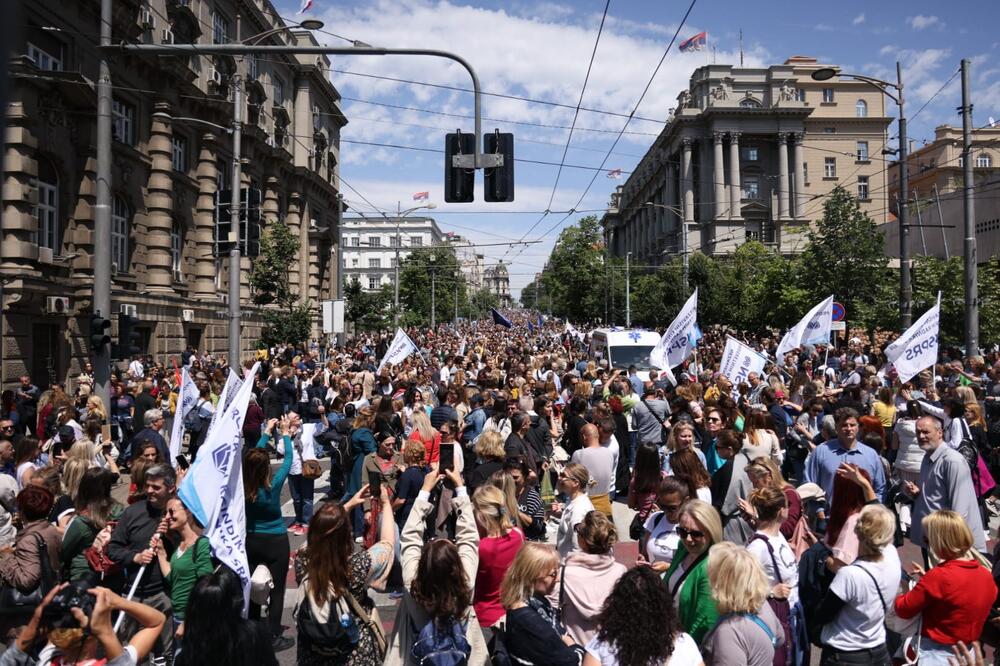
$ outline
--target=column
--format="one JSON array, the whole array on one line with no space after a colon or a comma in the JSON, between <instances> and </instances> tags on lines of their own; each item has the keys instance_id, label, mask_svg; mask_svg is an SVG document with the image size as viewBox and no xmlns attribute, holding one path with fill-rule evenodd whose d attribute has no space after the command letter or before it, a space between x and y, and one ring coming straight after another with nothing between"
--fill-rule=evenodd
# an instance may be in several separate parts
<instances>
[{"instance_id":1,"label":"column","mask_svg":"<svg viewBox=\"0 0 1000 666\"><path fill-rule=\"evenodd\" d=\"M310 275L309 264L310 245L309 232L311 226L311 208L307 197L303 196L302 214L301 214L299 230L299 244L298 257L299 271L298 290L300 302L306 302L309 297L309 279Z\"/></svg>"},{"instance_id":2,"label":"column","mask_svg":"<svg viewBox=\"0 0 1000 666\"><path fill-rule=\"evenodd\" d=\"M172 151L172 126L168 115L171 110L169 104L160 102L154 105L148 150L151 160L151 165L146 197L146 232L144 238L140 236L140 243L144 244L146 273L145 287L149 292L172 293L172 269L170 236L173 223L173 174Z\"/></svg>"},{"instance_id":3,"label":"column","mask_svg":"<svg viewBox=\"0 0 1000 666\"><path fill-rule=\"evenodd\" d=\"M311 168L310 160L313 149L313 123L311 97L308 79L304 76L300 76L295 79L295 93L293 115L293 130L295 138L292 142L295 167L302 168Z\"/></svg>"},{"instance_id":4,"label":"column","mask_svg":"<svg viewBox=\"0 0 1000 666\"><path fill-rule=\"evenodd\" d=\"M299 237L302 218L302 211L303 203L301 195L295 191L287 191L287 210L285 222L292 236ZM299 284L299 279L300 265L298 261L293 261L288 268L288 281L290 288L296 288Z\"/></svg>"},{"instance_id":5,"label":"column","mask_svg":"<svg viewBox=\"0 0 1000 666\"><path fill-rule=\"evenodd\" d=\"M730 132L730 178L729 182L730 188L731 204L730 219L738 219L742 218L741 201L740 153L739 138L740 132Z\"/></svg>"},{"instance_id":6,"label":"column","mask_svg":"<svg viewBox=\"0 0 1000 666\"><path fill-rule=\"evenodd\" d=\"M215 217L215 208L214 195L217 190L218 174L216 136L211 133L205 133L201 137L196 177L200 186L196 201L194 220L195 225L194 234L195 262L193 299L207 301L215 298L215 271L213 233Z\"/></svg>"},{"instance_id":7,"label":"column","mask_svg":"<svg viewBox=\"0 0 1000 666\"><path fill-rule=\"evenodd\" d=\"M676 212L677 202L678 182L677 184L678 170L675 156L669 156L667 165L666 192L665 204L672 208L665 210L669 222L664 230L665 234L671 233L679 226L677 221L678 217Z\"/></svg>"},{"instance_id":8,"label":"column","mask_svg":"<svg viewBox=\"0 0 1000 666\"><path fill-rule=\"evenodd\" d=\"M694 221L694 200L693 181L692 158L692 151L693 139L685 137L682 141L682 163L681 172L683 195L683 219L685 224L690 223Z\"/></svg>"},{"instance_id":9,"label":"column","mask_svg":"<svg viewBox=\"0 0 1000 666\"><path fill-rule=\"evenodd\" d=\"M778 215L777 219L782 220L788 218L789 188L789 173L787 140L789 135L783 132L778 134L778 148L779 168L778 191Z\"/></svg>"},{"instance_id":10,"label":"column","mask_svg":"<svg viewBox=\"0 0 1000 666\"><path fill-rule=\"evenodd\" d=\"M799 132L792 135L794 148L793 154L794 162L794 215L795 219L801 219L804 214L804 207L806 202L805 185L804 159L803 148L803 133Z\"/></svg>"},{"instance_id":11,"label":"column","mask_svg":"<svg viewBox=\"0 0 1000 666\"><path fill-rule=\"evenodd\" d=\"M714 144L713 163L715 202L715 218L720 219L724 217L728 217L727 210L729 202L726 191L724 169L723 132L714 132Z\"/></svg>"}]
</instances>

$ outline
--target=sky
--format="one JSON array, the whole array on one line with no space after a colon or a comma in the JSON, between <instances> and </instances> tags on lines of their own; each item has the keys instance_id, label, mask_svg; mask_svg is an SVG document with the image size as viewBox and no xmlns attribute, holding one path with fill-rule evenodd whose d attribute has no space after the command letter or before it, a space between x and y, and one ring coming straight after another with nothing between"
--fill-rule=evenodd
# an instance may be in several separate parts
<instances>
[{"instance_id":1,"label":"sky","mask_svg":"<svg viewBox=\"0 0 1000 666\"><path fill-rule=\"evenodd\" d=\"M935 125L960 123L956 109L961 103L959 68L961 58L971 58L975 126L985 125L990 116L1000 117L1000 3L971 0L870 3L851 0L828 4L824 15L811 3L781 3L722 0L606 0L482 2L469 4L446 0L378 0L339 2L315 0L311 10L297 16L299 1L275 0L276 9L288 19L319 18L326 26L315 36L322 43L340 47L355 39L375 46L443 49L461 55L476 69L483 91L538 101L487 95L482 98L483 130L514 133L516 159L547 163L516 163L514 203L484 203L481 171L477 176L476 203L447 205L443 199L444 137L447 132L473 132L471 82L465 70L447 60L423 57L332 57L331 80L340 93L348 124L341 133L341 189L350 207L367 215L415 206L413 193L427 191L436 209L424 212L435 218L443 231L459 233L478 245L486 263L507 262L514 296L540 272L561 230L586 214L601 215L618 180L609 179L606 172L621 168L627 177L661 129L670 109L696 67L711 63L739 65L741 29L746 67L777 65L794 55L812 56L850 72L895 80L895 61L903 62L909 134L918 143L932 139ZM679 41L707 30L709 48L701 52L679 53ZM360 74L408 80L410 84Z\"/></svg>"}]
</instances>

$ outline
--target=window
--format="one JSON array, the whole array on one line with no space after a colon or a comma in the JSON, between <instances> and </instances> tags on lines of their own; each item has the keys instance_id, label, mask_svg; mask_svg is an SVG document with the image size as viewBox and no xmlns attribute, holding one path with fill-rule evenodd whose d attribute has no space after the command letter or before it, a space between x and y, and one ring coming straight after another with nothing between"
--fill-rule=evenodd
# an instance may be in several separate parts
<instances>
[{"instance_id":1,"label":"window","mask_svg":"<svg viewBox=\"0 0 1000 666\"><path fill-rule=\"evenodd\" d=\"M258 60L256 54L252 54L247 58L248 68L248 78L255 81L258 77L259 71Z\"/></svg>"},{"instance_id":2,"label":"window","mask_svg":"<svg viewBox=\"0 0 1000 666\"><path fill-rule=\"evenodd\" d=\"M228 19L217 11L212 11L213 44L224 44L229 42L229 23Z\"/></svg>"},{"instance_id":3,"label":"window","mask_svg":"<svg viewBox=\"0 0 1000 666\"><path fill-rule=\"evenodd\" d=\"M975 166L979 168L988 168L992 166L992 160L990 154L981 154L977 156Z\"/></svg>"},{"instance_id":4,"label":"window","mask_svg":"<svg viewBox=\"0 0 1000 666\"><path fill-rule=\"evenodd\" d=\"M822 131L826 134L835 134L836 132L836 128L832 127L824 127Z\"/></svg>"},{"instance_id":5,"label":"window","mask_svg":"<svg viewBox=\"0 0 1000 666\"><path fill-rule=\"evenodd\" d=\"M753 200L759 199L759 179L755 176L745 176L743 179L743 189L742 198Z\"/></svg>"},{"instance_id":6,"label":"window","mask_svg":"<svg viewBox=\"0 0 1000 666\"><path fill-rule=\"evenodd\" d=\"M856 103L856 117L861 118L867 117L868 109L867 103L863 100L859 99Z\"/></svg>"},{"instance_id":7,"label":"window","mask_svg":"<svg viewBox=\"0 0 1000 666\"><path fill-rule=\"evenodd\" d=\"M826 157L824 160L824 178L834 178L837 176L836 167L836 157Z\"/></svg>"},{"instance_id":8,"label":"window","mask_svg":"<svg viewBox=\"0 0 1000 666\"><path fill-rule=\"evenodd\" d=\"M419 247L423 245L423 238L420 236L411 236L410 239L410 247Z\"/></svg>"},{"instance_id":9,"label":"window","mask_svg":"<svg viewBox=\"0 0 1000 666\"><path fill-rule=\"evenodd\" d=\"M823 103L834 103L834 88L823 88Z\"/></svg>"},{"instance_id":10,"label":"window","mask_svg":"<svg viewBox=\"0 0 1000 666\"><path fill-rule=\"evenodd\" d=\"M134 107L115 98L112 102L112 126L114 139L122 143L129 145L135 145L135 111Z\"/></svg>"},{"instance_id":11,"label":"window","mask_svg":"<svg viewBox=\"0 0 1000 666\"><path fill-rule=\"evenodd\" d=\"M869 161L868 143L867 141L858 141L856 145L856 161Z\"/></svg>"},{"instance_id":12,"label":"window","mask_svg":"<svg viewBox=\"0 0 1000 666\"><path fill-rule=\"evenodd\" d=\"M758 147L748 146L741 148L741 159L744 161L748 161L755 162L759 160Z\"/></svg>"},{"instance_id":13,"label":"window","mask_svg":"<svg viewBox=\"0 0 1000 666\"><path fill-rule=\"evenodd\" d=\"M806 102L806 95L804 89L796 88L794 92L794 97L795 101L802 102Z\"/></svg>"},{"instance_id":14,"label":"window","mask_svg":"<svg viewBox=\"0 0 1000 666\"><path fill-rule=\"evenodd\" d=\"M397 258L395 257L391 257L390 260L390 267L392 268L396 268L397 266Z\"/></svg>"},{"instance_id":15,"label":"window","mask_svg":"<svg viewBox=\"0 0 1000 666\"><path fill-rule=\"evenodd\" d=\"M380 276L368 276L368 288L371 290L376 290L380 288L381 281Z\"/></svg>"},{"instance_id":16,"label":"window","mask_svg":"<svg viewBox=\"0 0 1000 666\"><path fill-rule=\"evenodd\" d=\"M397 247L399 240L398 238L395 234L389 237L389 247Z\"/></svg>"},{"instance_id":17,"label":"window","mask_svg":"<svg viewBox=\"0 0 1000 666\"><path fill-rule=\"evenodd\" d=\"M111 259L113 266L117 267L117 272L127 272L129 268L129 239L131 212L125 201L120 196L113 199L111 234Z\"/></svg>"},{"instance_id":18,"label":"window","mask_svg":"<svg viewBox=\"0 0 1000 666\"><path fill-rule=\"evenodd\" d=\"M274 104L279 106L284 104L285 99L284 94L284 82L279 78L275 76L273 85L274 91Z\"/></svg>"},{"instance_id":19,"label":"window","mask_svg":"<svg viewBox=\"0 0 1000 666\"><path fill-rule=\"evenodd\" d=\"M359 247L360 245L360 237L352 237L351 240L351 246L354 247Z\"/></svg>"},{"instance_id":20,"label":"window","mask_svg":"<svg viewBox=\"0 0 1000 666\"><path fill-rule=\"evenodd\" d=\"M857 195L860 200L867 200L870 198L869 193L869 176L859 176L857 180Z\"/></svg>"},{"instance_id":21,"label":"window","mask_svg":"<svg viewBox=\"0 0 1000 666\"><path fill-rule=\"evenodd\" d=\"M187 172L187 139L181 136L172 135L172 166L174 170L183 173Z\"/></svg>"},{"instance_id":22,"label":"window","mask_svg":"<svg viewBox=\"0 0 1000 666\"><path fill-rule=\"evenodd\" d=\"M53 166L48 160L40 159L38 163L38 178L37 182L38 196L38 203L36 207L38 221L37 234L35 240L39 247L49 248L55 252L59 247L58 182L58 176Z\"/></svg>"},{"instance_id":23,"label":"window","mask_svg":"<svg viewBox=\"0 0 1000 666\"><path fill-rule=\"evenodd\" d=\"M356 258L352 258L351 263L352 268L356 268L359 267L359 259L355 257Z\"/></svg>"},{"instance_id":24,"label":"window","mask_svg":"<svg viewBox=\"0 0 1000 666\"><path fill-rule=\"evenodd\" d=\"M964 156L959 156L958 161L958 167L964 167Z\"/></svg>"},{"instance_id":25,"label":"window","mask_svg":"<svg viewBox=\"0 0 1000 666\"><path fill-rule=\"evenodd\" d=\"M182 232L179 224L175 222L171 230L171 234L170 238L171 244L171 254L172 272L174 280L179 282L183 280L182 269Z\"/></svg>"},{"instance_id":26,"label":"window","mask_svg":"<svg viewBox=\"0 0 1000 666\"><path fill-rule=\"evenodd\" d=\"M368 268L381 268L381 262L380 258L368 258Z\"/></svg>"},{"instance_id":27,"label":"window","mask_svg":"<svg viewBox=\"0 0 1000 666\"><path fill-rule=\"evenodd\" d=\"M377 236L369 236L369 246L374 247L381 247L381 238Z\"/></svg>"},{"instance_id":28,"label":"window","mask_svg":"<svg viewBox=\"0 0 1000 666\"><path fill-rule=\"evenodd\" d=\"M805 162L802 164L803 182L808 183L809 181L809 176L808 163Z\"/></svg>"},{"instance_id":29,"label":"window","mask_svg":"<svg viewBox=\"0 0 1000 666\"><path fill-rule=\"evenodd\" d=\"M34 45L29 42L27 45L26 54L34 63L38 69L46 71L60 71L64 68L61 57L56 57Z\"/></svg>"},{"instance_id":30,"label":"window","mask_svg":"<svg viewBox=\"0 0 1000 666\"><path fill-rule=\"evenodd\" d=\"M228 189L231 181L231 172L232 166L231 162L220 158L217 162L217 190L223 190Z\"/></svg>"},{"instance_id":31,"label":"window","mask_svg":"<svg viewBox=\"0 0 1000 666\"><path fill-rule=\"evenodd\" d=\"M750 97L746 97L740 101L740 108L760 108L760 103L756 100Z\"/></svg>"}]
</instances>

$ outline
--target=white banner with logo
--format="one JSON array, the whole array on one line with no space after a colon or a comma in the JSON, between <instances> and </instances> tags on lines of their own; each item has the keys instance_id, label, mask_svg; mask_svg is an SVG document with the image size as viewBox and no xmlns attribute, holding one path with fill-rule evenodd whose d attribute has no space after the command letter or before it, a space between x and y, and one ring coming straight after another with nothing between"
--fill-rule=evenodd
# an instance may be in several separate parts
<instances>
[{"instance_id":1,"label":"white banner with logo","mask_svg":"<svg viewBox=\"0 0 1000 666\"><path fill-rule=\"evenodd\" d=\"M732 398L739 399L738 386L741 382L747 382L748 375L752 372L762 375L765 367L769 359L747 345L728 335L727 341L720 364L720 373L726 376L732 383Z\"/></svg>"},{"instance_id":2,"label":"white banner with logo","mask_svg":"<svg viewBox=\"0 0 1000 666\"><path fill-rule=\"evenodd\" d=\"M832 322L833 300L833 294L815 306L793 327L787 332L780 342L776 352L776 357L780 362L785 354L806 344L829 343Z\"/></svg>"},{"instance_id":3,"label":"white banner with logo","mask_svg":"<svg viewBox=\"0 0 1000 666\"><path fill-rule=\"evenodd\" d=\"M650 353L649 360L651 365L666 371L672 382L676 383L670 369L682 363L696 347L697 341L700 336L697 326L697 307L698 289L696 288L662 336L660 340Z\"/></svg>"},{"instance_id":4,"label":"white banner with logo","mask_svg":"<svg viewBox=\"0 0 1000 666\"><path fill-rule=\"evenodd\" d=\"M176 458L180 453L184 430L184 417L197 403L199 396L198 388L188 373L188 368L184 367L181 371L181 383L179 388L169 441L169 447L172 465L176 466Z\"/></svg>"},{"instance_id":5,"label":"white banner with logo","mask_svg":"<svg viewBox=\"0 0 1000 666\"><path fill-rule=\"evenodd\" d=\"M387 365L394 365L400 363L413 353L417 351L417 347L402 329L398 328L395 336L386 353L381 360L375 374L380 374L383 368Z\"/></svg>"},{"instance_id":6,"label":"white banner with logo","mask_svg":"<svg viewBox=\"0 0 1000 666\"><path fill-rule=\"evenodd\" d=\"M219 417L220 413L224 412L229 406L244 384L244 380L240 378L232 368L230 368L228 377L219 396L219 399L209 423L206 438L210 436Z\"/></svg>"},{"instance_id":7,"label":"white banner with logo","mask_svg":"<svg viewBox=\"0 0 1000 666\"><path fill-rule=\"evenodd\" d=\"M906 382L921 371L935 364L938 356L940 308L940 291L936 304L930 309L885 350L888 361L895 367L900 382Z\"/></svg>"}]
</instances>

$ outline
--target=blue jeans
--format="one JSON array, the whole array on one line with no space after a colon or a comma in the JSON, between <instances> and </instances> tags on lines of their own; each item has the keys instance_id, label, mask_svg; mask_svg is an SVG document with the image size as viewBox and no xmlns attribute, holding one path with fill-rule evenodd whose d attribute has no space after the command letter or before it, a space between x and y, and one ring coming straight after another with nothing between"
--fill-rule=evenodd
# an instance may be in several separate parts
<instances>
[{"instance_id":1,"label":"blue jeans","mask_svg":"<svg viewBox=\"0 0 1000 666\"><path fill-rule=\"evenodd\" d=\"M306 479L302 474L292 475L287 476L295 514L295 524L307 525L311 519L313 508L314 486L314 479Z\"/></svg>"},{"instance_id":2,"label":"blue jeans","mask_svg":"<svg viewBox=\"0 0 1000 666\"><path fill-rule=\"evenodd\" d=\"M952 646L939 643L925 636L919 636L919 666L949 666L949 658L953 659L954 655L952 651ZM970 663L974 663L971 659L973 653L969 652Z\"/></svg>"}]
</instances>

